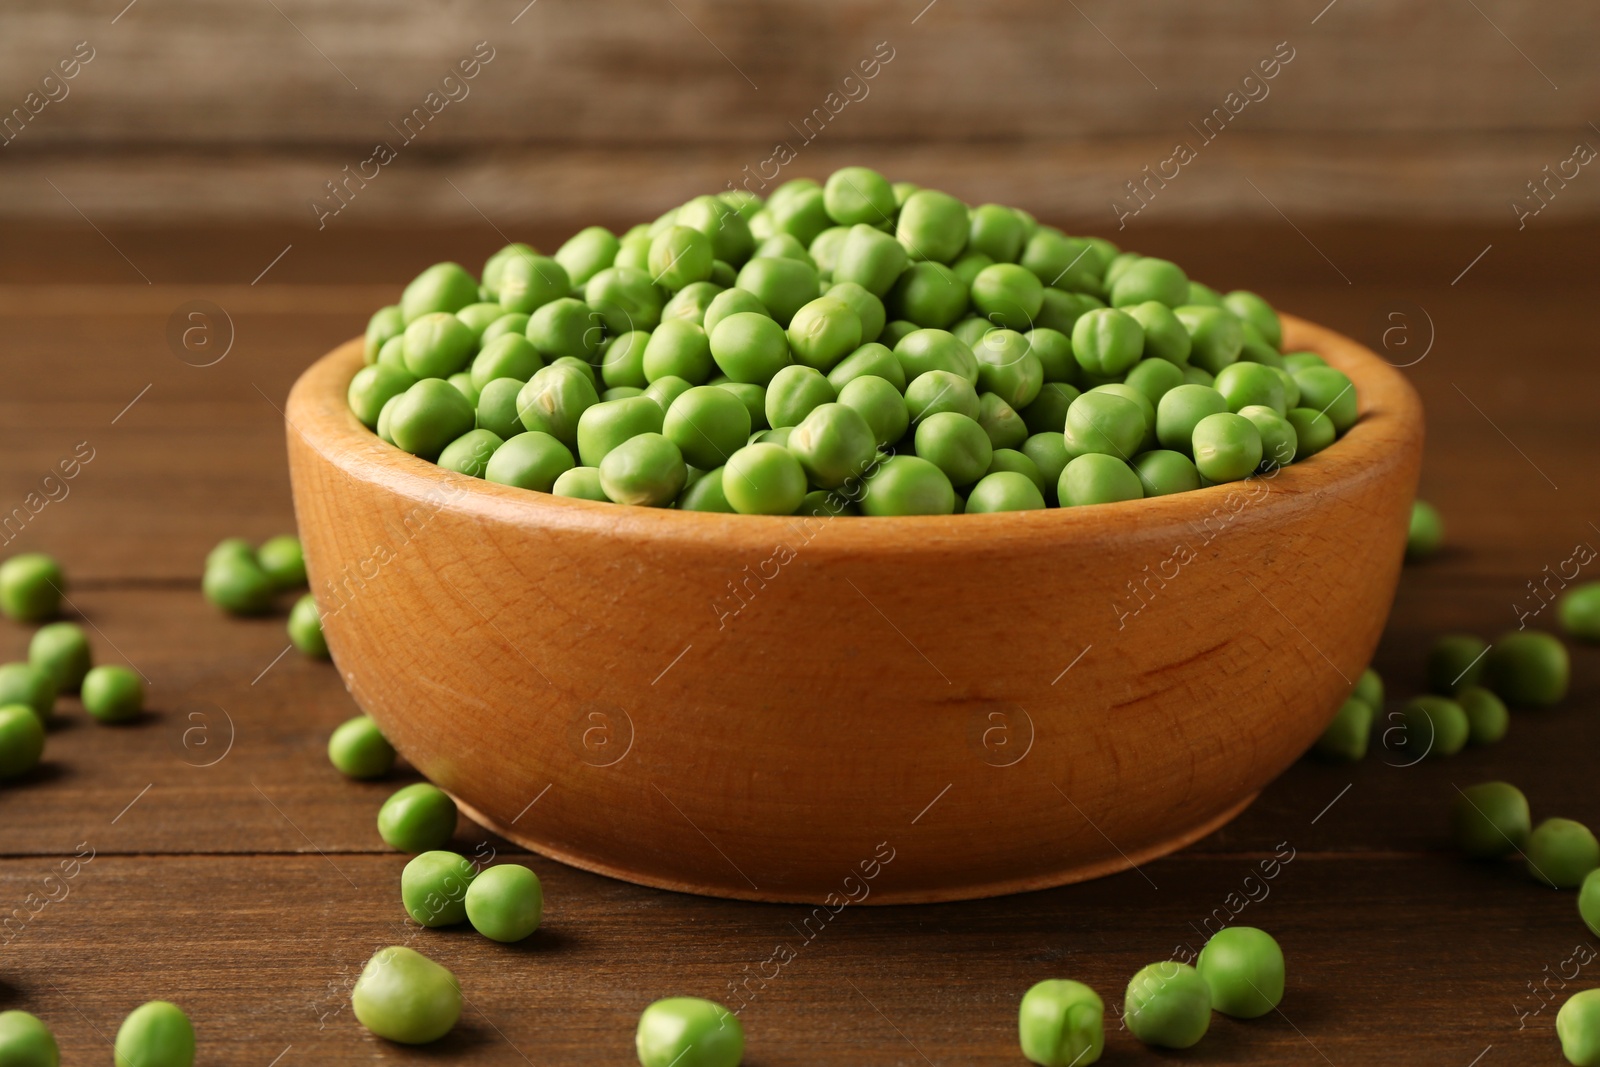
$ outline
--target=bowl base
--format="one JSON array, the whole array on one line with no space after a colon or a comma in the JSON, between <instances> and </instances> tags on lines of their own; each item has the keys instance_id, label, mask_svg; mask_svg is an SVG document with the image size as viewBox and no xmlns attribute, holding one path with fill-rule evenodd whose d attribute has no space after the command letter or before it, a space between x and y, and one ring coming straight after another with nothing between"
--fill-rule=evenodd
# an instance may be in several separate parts
<instances>
[{"instance_id":1,"label":"bowl base","mask_svg":"<svg viewBox=\"0 0 1600 1067\"><path fill-rule=\"evenodd\" d=\"M1195 826L1127 855L1119 851L1118 857L1068 867L1024 878L932 888L877 889L860 903L874 905L928 904L980 899L1053 888L1119 873L1178 851L1230 822L1255 800L1260 793L1252 793L1239 802ZM513 831L454 796L458 809L474 822L501 837L538 854L579 869L647 887L704 896L771 903L822 904L827 890L814 897L795 891L791 894L782 890L756 891L720 883L712 884L669 879L603 862L541 841L521 831Z\"/></svg>"}]
</instances>

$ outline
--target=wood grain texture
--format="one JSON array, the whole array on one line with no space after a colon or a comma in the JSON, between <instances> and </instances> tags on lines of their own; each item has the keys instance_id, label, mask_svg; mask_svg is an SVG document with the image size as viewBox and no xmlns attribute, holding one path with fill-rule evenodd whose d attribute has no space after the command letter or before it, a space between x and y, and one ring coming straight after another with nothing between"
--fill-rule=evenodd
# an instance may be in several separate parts
<instances>
[{"instance_id":1,"label":"wood grain texture","mask_svg":"<svg viewBox=\"0 0 1600 1067\"><path fill-rule=\"evenodd\" d=\"M434 258L482 259L499 241L490 229L325 233L314 244L287 230L106 231L157 282L226 303L290 242L296 247L255 289L235 354L204 372L177 362L162 337L175 294L150 291L81 219L68 229L9 227L1 244L0 491L14 501L77 439L115 432L60 507L52 503L8 550L52 550L65 561L103 660L122 652L152 677L152 715L129 730L96 727L67 699L40 777L0 789L0 918L13 915L80 841L99 850L65 902L48 905L0 955L0 1007L37 1011L61 1035L67 1063L107 1061L103 1038L139 1000L174 996L200 1027L204 1063L284 1067L467 1058L487 1064L628 1062L636 1011L654 996L689 992L729 999L806 917L802 908L715 901L638 888L524 856L546 882L551 918L527 950L505 950L464 931L415 933L461 977L472 1005L449 1049L407 1050L372 1040L338 1008L345 985L374 948L410 937L393 888L402 859L382 850L371 820L390 783L342 782L320 755L327 730L355 709L330 667L287 656L251 686L284 645L280 620L223 620L198 597L199 558L223 535L269 536L292 525L280 417L250 383L281 405L296 374L365 320L365 297L306 316L275 309L300 297L271 283L398 286ZM1574 690L1562 707L1516 717L1503 744L1408 768L1380 751L1358 766L1297 762L1236 821L1182 853L1132 873L1061 889L974 904L846 909L745 1010L753 1064L1015 1064L1015 1000L1038 977L1082 977L1115 1005L1135 968L1167 955L1228 898L1285 841L1297 857L1238 918L1274 931L1291 954L1286 1014L1244 1024L1220 1018L1187 1060L1234 1063L1390 1064L1468 1064L1561 1062L1552 1027L1561 996L1594 983L1592 963L1563 988L1555 974L1588 936L1568 894L1539 889L1512 867L1465 864L1449 853L1442 822L1455 785L1502 777L1526 788L1537 813L1600 822L1587 753L1600 744L1600 651L1574 647ZM1503 632L1529 582L1595 534L1593 456L1600 453L1600 365L1588 356L1594 232L1304 228L1352 285L1281 221L1270 227L1142 231L1137 248L1178 259L1206 279L1256 288L1290 310L1381 348L1387 313L1405 308L1414 338L1435 334L1429 356L1405 370L1429 412L1422 492L1445 512L1449 544L1434 562L1407 568L1375 662L1390 684L1391 710L1420 687L1426 644L1442 631ZM181 761L186 708L220 702L239 727L232 753L208 770ZM1155 1061L1123 1032L1111 1033L1105 1064ZM0 623L0 660L23 653L28 631ZM486 839L464 821L455 844L470 853ZM156 386L113 427L109 420L152 379ZM1494 248L1453 287L1449 283L1491 242ZM56 287L93 283L69 302Z\"/></svg>"}]
</instances>

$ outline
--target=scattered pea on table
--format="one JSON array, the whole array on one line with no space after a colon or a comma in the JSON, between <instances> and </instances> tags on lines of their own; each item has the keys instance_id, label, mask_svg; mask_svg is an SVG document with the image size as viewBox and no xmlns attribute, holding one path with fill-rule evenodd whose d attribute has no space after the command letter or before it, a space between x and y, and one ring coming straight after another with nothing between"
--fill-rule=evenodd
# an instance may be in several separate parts
<instances>
[{"instance_id":1,"label":"scattered pea on table","mask_svg":"<svg viewBox=\"0 0 1600 1067\"><path fill-rule=\"evenodd\" d=\"M1570 636L1584 641L1595 642L1600 641L1600 582L1592 581L1575 586L1563 593L1557 604L1559 620L1565 632Z\"/></svg>"},{"instance_id":2,"label":"scattered pea on table","mask_svg":"<svg viewBox=\"0 0 1600 1067\"><path fill-rule=\"evenodd\" d=\"M1565 1057L1575 1067L1600 1067L1600 988L1592 988L1577 992L1570 996L1557 1013L1556 1029Z\"/></svg>"},{"instance_id":3,"label":"scattered pea on table","mask_svg":"<svg viewBox=\"0 0 1600 1067\"><path fill-rule=\"evenodd\" d=\"M403 869L401 880L401 898L407 914L423 927L439 927L459 924L467 919L466 900L469 888L477 874L477 869L473 863L457 853L441 850L429 850L414 856Z\"/></svg>"},{"instance_id":4,"label":"scattered pea on table","mask_svg":"<svg viewBox=\"0 0 1600 1067\"><path fill-rule=\"evenodd\" d=\"M114 1049L116 1067L193 1067L196 1048L195 1032L187 1015L172 1002L156 1000L143 1004L128 1015L117 1032Z\"/></svg>"},{"instance_id":5,"label":"scattered pea on table","mask_svg":"<svg viewBox=\"0 0 1600 1067\"><path fill-rule=\"evenodd\" d=\"M332 732L328 745L329 760L335 768L348 777L359 780L382 777L392 769L396 756L395 750L383 735L374 720L365 715L358 715L344 722Z\"/></svg>"},{"instance_id":6,"label":"scattered pea on table","mask_svg":"<svg viewBox=\"0 0 1600 1067\"><path fill-rule=\"evenodd\" d=\"M319 659L328 659L329 653L321 622L321 613L313 594L307 592L297 600L290 613L287 624L287 631L291 641L300 652L309 657Z\"/></svg>"},{"instance_id":7,"label":"scattered pea on table","mask_svg":"<svg viewBox=\"0 0 1600 1067\"><path fill-rule=\"evenodd\" d=\"M58 692L70 693L78 692L84 677L92 665L92 654L87 635L79 625L69 622L58 622L45 625L35 632L29 644L29 663L50 677Z\"/></svg>"},{"instance_id":8,"label":"scattered pea on table","mask_svg":"<svg viewBox=\"0 0 1600 1067\"><path fill-rule=\"evenodd\" d=\"M1497 639L1484 657L1480 683L1513 706L1545 707L1558 703L1565 697L1570 679L1570 657L1564 645L1553 635L1531 629L1508 632Z\"/></svg>"},{"instance_id":9,"label":"scattered pea on table","mask_svg":"<svg viewBox=\"0 0 1600 1067\"><path fill-rule=\"evenodd\" d=\"M143 680L134 670L120 665L101 665L91 668L82 680L81 697L84 708L96 719L105 723L124 723L137 719L143 710L145 697Z\"/></svg>"},{"instance_id":10,"label":"scattered pea on table","mask_svg":"<svg viewBox=\"0 0 1600 1067\"><path fill-rule=\"evenodd\" d=\"M65 580L61 567L52 557L41 553L23 553L11 557L0 564L0 611L11 619L24 622L38 622L52 617L58 612Z\"/></svg>"},{"instance_id":11,"label":"scattered pea on table","mask_svg":"<svg viewBox=\"0 0 1600 1067\"><path fill-rule=\"evenodd\" d=\"M1532 828L1529 803L1523 793L1513 785L1502 781L1489 781L1460 789L1452 804L1450 820L1452 835L1458 847L1470 857L1484 859L1502 858L1525 847Z\"/></svg>"},{"instance_id":12,"label":"scattered pea on table","mask_svg":"<svg viewBox=\"0 0 1600 1067\"><path fill-rule=\"evenodd\" d=\"M1434 506L1425 501L1417 500L1413 503L1408 530L1405 553L1407 561L1421 561L1434 555L1442 544L1444 535L1442 519Z\"/></svg>"},{"instance_id":13,"label":"scattered pea on table","mask_svg":"<svg viewBox=\"0 0 1600 1067\"><path fill-rule=\"evenodd\" d=\"M1587 827L1573 820L1562 818L1550 818L1544 820L1532 829L1523 848L1527 870L1532 877L1549 886L1560 889L1573 889L1580 886L1589 873L1600 867L1600 843Z\"/></svg>"},{"instance_id":14,"label":"scattered pea on table","mask_svg":"<svg viewBox=\"0 0 1600 1067\"><path fill-rule=\"evenodd\" d=\"M451 971L415 950L402 946L390 946L375 953L368 961L352 989L351 1004L358 1021L376 1036L404 1044L425 1044L442 1038L453 1028L460 1016L463 1000L459 982Z\"/></svg>"},{"instance_id":15,"label":"scattered pea on table","mask_svg":"<svg viewBox=\"0 0 1600 1067\"><path fill-rule=\"evenodd\" d=\"M744 1032L738 1017L716 1002L695 997L672 997L653 1002L641 1014L636 1031L635 1046L641 1067L737 1067L744 1053Z\"/></svg>"},{"instance_id":16,"label":"scattered pea on table","mask_svg":"<svg viewBox=\"0 0 1600 1067\"><path fill-rule=\"evenodd\" d=\"M1195 967L1211 992L1211 1005L1219 1012L1237 1018L1257 1018L1274 1010L1283 996L1285 980L1285 963L1281 948L1271 935L1255 927L1231 926L1217 931L1200 951Z\"/></svg>"},{"instance_id":17,"label":"scattered pea on table","mask_svg":"<svg viewBox=\"0 0 1600 1067\"><path fill-rule=\"evenodd\" d=\"M22 1010L7 1010L0 1013L0 1063L10 1067L59 1067L60 1061L59 1049L53 1033L38 1017Z\"/></svg>"},{"instance_id":18,"label":"scattered pea on table","mask_svg":"<svg viewBox=\"0 0 1600 1067\"><path fill-rule=\"evenodd\" d=\"M1099 995L1088 986L1072 980L1050 979L1035 984L1023 996L1019 1008L1018 1031L1022 1053L1030 1061L1043 1067L1078 1067L1098 1062L1104 1046L1104 1005Z\"/></svg>"},{"instance_id":19,"label":"scattered pea on table","mask_svg":"<svg viewBox=\"0 0 1600 1067\"><path fill-rule=\"evenodd\" d=\"M1189 1048L1196 1044L1208 1030L1212 1008L1211 992L1207 982L1194 967L1172 960L1147 965L1132 977L1126 991L1123 1017L1130 1031L1144 1044L1177 1049Z\"/></svg>"},{"instance_id":20,"label":"scattered pea on table","mask_svg":"<svg viewBox=\"0 0 1600 1067\"><path fill-rule=\"evenodd\" d=\"M30 771L39 764L44 748L46 738L43 724L32 708L23 704L0 705L0 780L15 778Z\"/></svg>"},{"instance_id":21,"label":"scattered pea on table","mask_svg":"<svg viewBox=\"0 0 1600 1067\"><path fill-rule=\"evenodd\" d=\"M524 865L502 864L488 868L477 875L467 889L465 899L466 917L477 932L494 940L506 943L518 942L530 936L540 925L543 908L542 886L536 874Z\"/></svg>"},{"instance_id":22,"label":"scattered pea on table","mask_svg":"<svg viewBox=\"0 0 1600 1067\"><path fill-rule=\"evenodd\" d=\"M402 788L390 796L380 808L377 819L379 833L385 842L399 851L420 853L441 848L453 836L457 820L457 808L450 796L431 783L419 782Z\"/></svg>"}]
</instances>

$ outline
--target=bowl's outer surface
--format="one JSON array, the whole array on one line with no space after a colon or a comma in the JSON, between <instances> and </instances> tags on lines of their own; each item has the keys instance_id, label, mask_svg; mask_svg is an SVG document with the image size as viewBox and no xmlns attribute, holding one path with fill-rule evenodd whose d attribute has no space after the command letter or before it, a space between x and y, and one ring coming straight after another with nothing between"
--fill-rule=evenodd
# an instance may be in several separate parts
<instances>
[{"instance_id":1,"label":"bowl's outer surface","mask_svg":"<svg viewBox=\"0 0 1600 1067\"><path fill-rule=\"evenodd\" d=\"M555 498L458 476L382 443L348 413L344 390L362 361L360 341L344 345L307 370L288 401L289 453L299 525L329 644L352 695L418 769L460 799L469 814L518 843L575 865L652 886L756 900L890 903L960 899L1038 888L1110 873L1180 847L1231 818L1314 741L1372 655L1395 591L1424 436L1419 400L1401 375L1358 344L1286 315L1286 345L1318 351L1357 383L1362 419L1328 451L1269 477L1129 504L992 515L824 520L683 513Z\"/></svg>"}]
</instances>

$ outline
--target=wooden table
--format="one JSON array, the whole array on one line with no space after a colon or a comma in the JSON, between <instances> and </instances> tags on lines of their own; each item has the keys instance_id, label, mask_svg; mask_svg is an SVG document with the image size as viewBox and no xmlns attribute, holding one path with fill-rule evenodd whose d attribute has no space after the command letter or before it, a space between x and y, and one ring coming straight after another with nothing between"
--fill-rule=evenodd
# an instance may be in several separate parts
<instances>
[{"instance_id":1,"label":"wooden table","mask_svg":"<svg viewBox=\"0 0 1600 1067\"><path fill-rule=\"evenodd\" d=\"M1450 852L1443 826L1456 786L1503 777L1526 789L1536 812L1600 823L1593 755L1600 740L1600 655L1575 649L1573 693L1559 709L1517 715L1502 745L1418 765L1379 750L1358 766L1296 765L1237 821L1181 854L1090 884L967 905L845 909L809 941L798 930L806 908L725 902L641 889L522 855L547 886L546 925L526 944L507 948L465 931L422 931L406 920L396 899L402 857L381 845L372 817L394 784L343 781L322 755L329 729L355 710L334 668L287 651L282 621L221 618L198 594L200 559L224 535L261 539L293 527L279 409L295 375L315 357L350 335L422 265L447 256L476 264L501 241L488 226L469 231L170 230L97 232L87 226L13 231L0 253L4 388L0 393L0 518L21 506L3 551L47 550L62 560L100 660L131 662L150 680L151 710L136 726L101 728L67 698L40 770L0 792L0 1008L26 1007L55 1028L67 1063L103 1062L122 1015L147 998L172 998L191 1013L205 1062L262 1066L451 1059L494 1064L630 1063L636 1014L652 998L680 993L746 1001L750 1064L1019 1064L1014 1019L1020 993L1042 977L1075 976L1108 1001L1107 1063L1153 1062L1115 1017L1127 977L1224 918L1272 930L1290 958L1283 1012L1248 1024L1217 1016L1209 1036L1183 1058L1214 1063L1560 1064L1553 1024L1562 998L1600 980L1600 960L1570 894L1537 887L1513 865L1467 863ZM1600 365L1593 357L1594 230L1307 229L1274 224L1221 231L1128 231L1123 242L1178 259L1207 281L1256 288L1284 307L1381 346L1413 379L1429 407L1429 445L1422 490L1445 514L1449 547L1432 563L1407 569L1377 662L1396 700L1417 692L1427 642L1448 629L1494 636L1537 605L1528 587L1600 537L1592 458L1600 453ZM470 1004L456 1033L433 1049L409 1050L374 1039L352 1019L347 991L369 954L386 943L414 944L456 971ZM175 357L168 332L200 324L176 313L201 299L225 309L234 336L224 358ZM23 656L29 631L0 624L0 659ZM459 848L516 851L463 822ZM93 852L69 880L51 876L68 856ZM77 452L76 478L44 481ZM784 967L762 966L781 944L795 953Z\"/></svg>"}]
</instances>

